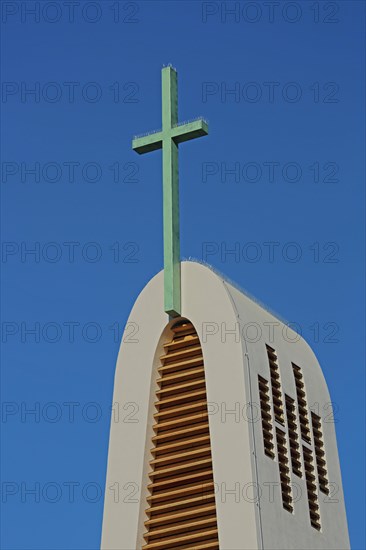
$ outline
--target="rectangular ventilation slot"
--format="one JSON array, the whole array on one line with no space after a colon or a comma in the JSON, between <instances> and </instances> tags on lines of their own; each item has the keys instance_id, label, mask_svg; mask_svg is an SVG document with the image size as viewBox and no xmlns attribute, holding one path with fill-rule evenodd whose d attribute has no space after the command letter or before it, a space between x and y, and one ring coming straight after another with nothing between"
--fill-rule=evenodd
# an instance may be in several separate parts
<instances>
[{"instance_id":1,"label":"rectangular ventilation slot","mask_svg":"<svg viewBox=\"0 0 366 550\"><path fill-rule=\"evenodd\" d=\"M273 431L269 393L269 386L268 381L258 375L258 379L261 413L262 427L264 450L265 454L274 460Z\"/></svg>"},{"instance_id":2,"label":"rectangular ventilation slot","mask_svg":"<svg viewBox=\"0 0 366 550\"><path fill-rule=\"evenodd\" d=\"M292 469L293 473L302 478L301 466L301 462L300 447L298 439L297 426L296 422L295 401L291 397L286 394L285 395L286 411L288 430L290 448L290 452Z\"/></svg>"},{"instance_id":3,"label":"rectangular ventilation slot","mask_svg":"<svg viewBox=\"0 0 366 550\"><path fill-rule=\"evenodd\" d=\"M283 431L276 427L276 432L277 450L279 467L281 488L283 507L290 512L293 512L292 498L290 481L287 450L286 443L286 435Z\"/></svg>"},{"instance_id":4,"label":"rectangular ventilation slot","mask_svg":"<svg viewBox=\"0 0 366 550\"><path fill-rule=\"evenodd\" d=\"M303 377L300 367L299 367L294 364L292 364L295 381L297 397L301 435L306 442L310 444L311 441L308 416L305 388Z\"/></svg>"},{"instance_id":5,"label":"rectangular ventilation slot","mask_svg":"<svg viewBox=\"0 0 366 550\"><path fill-rule=\"evenodd\" d=\"M274 413L275 420L284 426L284 415L283 404L282 400L281 387L278 363L277 356L274 349L267 345L266 345L268 359L269 363L270 371L272 394L272 397Z\"/></svg>"},{"instance_id":6,"label":"rectangular ventilation slot","mask_svg":"<svg viewBox=\"0 0 366 550\"><path fill-rule=\"evenodd\" d=\"M312 411L311 416L314 441L315 453L317 468L319 485L319 489L325 494L329 494L329 484L327 476L327 472L325 456L323 436L321 422L321 418L316 414Z\"/></svg>"},{"instance_id":7,"label":"rectangular ventilation slot","mask_svg":"<svg viewBox=\"0 0 366 550\"><path fill-rule=\"evenodd\" d=\"M319 509L317 490L315 480L313 458L311 449L308 448L303 445L304 465L308 499L310 518L311 525L316 529L319 530L321 529Z\"/></svg>"},{"instance_id":8,"label":"rectangular ventilation slot","mask_svg":"<svg viewBox=\"0 0 366 550\"><path fill-rule=\"evenodd\" d=\"M146 515L144 539L146 543L141 550L180 550L184 549L207 550L219 550L218 534L207 402L205 378L202 349L196 331L189 321L182 321L171 328L174 335L172 341L164 345L164 354L161 358L161 365L158 369L156 412L154 418L152 444L148 491Z\"/></svg>"}]
</instances>

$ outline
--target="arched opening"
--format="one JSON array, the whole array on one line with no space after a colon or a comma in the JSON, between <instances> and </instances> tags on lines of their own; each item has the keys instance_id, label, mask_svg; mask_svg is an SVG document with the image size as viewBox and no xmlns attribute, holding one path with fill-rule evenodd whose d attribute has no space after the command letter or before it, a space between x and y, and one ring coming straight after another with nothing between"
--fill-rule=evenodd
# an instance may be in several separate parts
<instances>
[{"instance_id":1,"label":"arched opening","mask_svg":"<svg viewBox=\"0 0 366 550\"><path fill-rule=\"evenodd\" d=\"M164 344L164 354L160 358L160 365L158 369L153 434L151 441L151 454L146 515L147 515L144 550L170 550L174 549L219 550L215 494L212 463L205 375L202 348L196 331L192 323L186 319L180 319L171 326L172 338Z\"/></svg>"}]
</instances>

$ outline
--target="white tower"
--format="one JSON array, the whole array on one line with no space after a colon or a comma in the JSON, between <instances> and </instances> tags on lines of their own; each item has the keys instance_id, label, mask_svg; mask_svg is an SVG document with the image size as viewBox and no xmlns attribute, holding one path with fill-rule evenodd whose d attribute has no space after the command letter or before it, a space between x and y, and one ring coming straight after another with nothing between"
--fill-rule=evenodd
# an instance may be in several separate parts
<instances>
[{"instance_id":1,"label":"white tower","mask_svg":"<svg viewBox=\"0 0 366 550\"><path fill-rule=\"evenodd\" d=\"M181 267L181 316L173 318L164 314L164 284L162 272L155 276L141 292L130 314L125 337L118 356L113 400L125 414L124 418L112 416L105 497L102 543L102 550L197 550L312 549L337 550L350 548L334 424L328 421L331 401L325 380L315 355L305 341L280 320L208 267L194 262L182 262Z\"/></svg>"}]
</instances>

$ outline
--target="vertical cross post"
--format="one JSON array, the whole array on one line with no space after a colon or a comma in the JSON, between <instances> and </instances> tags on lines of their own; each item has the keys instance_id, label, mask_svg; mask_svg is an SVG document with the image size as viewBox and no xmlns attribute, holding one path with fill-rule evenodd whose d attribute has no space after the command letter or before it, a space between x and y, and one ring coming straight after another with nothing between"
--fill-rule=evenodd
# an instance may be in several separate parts
<instances>
[{"instance_id":1,"label":"vertical cross post","mask_svg":"<svg viewBox=\"0 0 366 550\"><path fill-rule=\"evenodd\" d=\"M170 67L165 67L162 72L162 117L163 149L163 220L164 242L164 309L170 315L175 316L180 314L181 308L181 283L180 260L180 236L179 213L179 181L178 158L178 144L170 137L171 129L177 125L178 119L178 104L177 73Z\"/></svg>"},{"instance_id":2,"label":"vertical cross post","mask_svg":"<svg viewBox=\"0 0 366 550\"><path fill-rule=\"evenodd\" d=\"M181 316L181 287L179 221L179 179L178 156L178 144L208 134L208 124L202 117L191 122L178 124L178 100L177 73L173 67L169 66L162 69L162 130L134 138L131 147L139 154L150 152L162 148L163 152L163 223L164 245L164 311L173 317Z\"/></svg>"}]
</instances>

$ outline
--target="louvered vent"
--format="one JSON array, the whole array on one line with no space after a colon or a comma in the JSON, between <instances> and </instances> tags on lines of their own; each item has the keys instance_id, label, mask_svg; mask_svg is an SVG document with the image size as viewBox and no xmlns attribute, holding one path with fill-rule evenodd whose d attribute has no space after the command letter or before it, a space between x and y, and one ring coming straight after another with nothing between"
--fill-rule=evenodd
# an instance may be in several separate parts
<instances>
[{"instance_id":1,"label":"louvered vent","mask_svg":"<svg viewBox=\"0 0 366 550\"><path fill-rule=\"evenodd\" d=\"M321 418L313 412L311 414L314 443L319 485L320 490L326 494L329 494L329 485L327 475L326 463L322 430L321 423Z\"/></svg>"},{"instance_id":2,"label":"louvered vent","mask_svg":"<svg viewBox=\"0 0 366 550\"><path fill-rule=\"evenodd\" d=\"M290 449L291 463L293 472L300 477L302 477L301 466L301 461L300 448L298 438L296 419L295 405L295 401L289 395L285 394L286 411L288 430Z\"/></svg>"},{"instance_id":3,"label":"louvered vent","mask_svg":"<svg viewBox=\"0 0 366 550\"><path fill-rule=\"evenodd\" d=\"M301 435L304 440L309 443L311 442L310 435L309 423L308 418L307 405L304 381L303 380L303 376L300 368L294 364L292 364L295 381L299 416Z\"/></svg>"},{"instance_id":4,"label":"louvered vent","mask_svg":"<svg viewBox=\"0 0 366 550\"><path fill-rule=\"evenodd\" d=\"M319 530L321 529L319 509L317 491L314 472L313 457L311 449L310 449L303 445L304 464L307 489L310 518L311 525L316 529Z\"/></svg>"},{"instance_id":5,"label":"louvered vent","mask_svg":"<svg viewBox=\"0 0 366 550\"><path fill-rule=\"evenodd\" d=\"M266 346L267 352L270 370L271 381L272 395L273 404L275 420L284 426L284 415L283 404L282 400L281 387L278 363L276 354L274 349L267 345Z\"/></svg>"},{"instance_id":6,"label":"louvered vent","mask_svg":"<svg viewBox=\"0 0 366 550\"><path fill-rule=\"evenodd\" d=\"M170 550L174 549L215 550L219 548L208 415L206 390L202 350L198 336L192 324L187 321L181 321L172 328L174 335L173 341L164 345L165 355L161 357L161 366L159 372L155 419L152 455L149 491L146 527L147 531L144 536L146 543L142 550Z\"/></svg>"},{"instance_id":7,"label":"louvered vent","mask_svg":"<svg viewBox=\"0 0 366 550\"><path fill-rule=\"evenodd\" d=\"M291 491L288 461L287 449L286 444L286 435L283 431L276 427L277 452L278 454L278 459L280 475L281 491L282 497L283 507L290 512L294 511L293 510L292 497Z\"/></svg>"},{"instance_id":8,"label":"louvered vent","mask_svg":"<svg viewBox=\"0 0 366 550\"><path fill-rule=\"evenodd\" d=\"M269 391L269 385L267 380L260 376L258 376L258 381L261 413L262 427L264 450L265 454L271 458L274 459L273 430L271 413L270 412L271 408L270 404Z\"/></svg>"}]
</instances>

